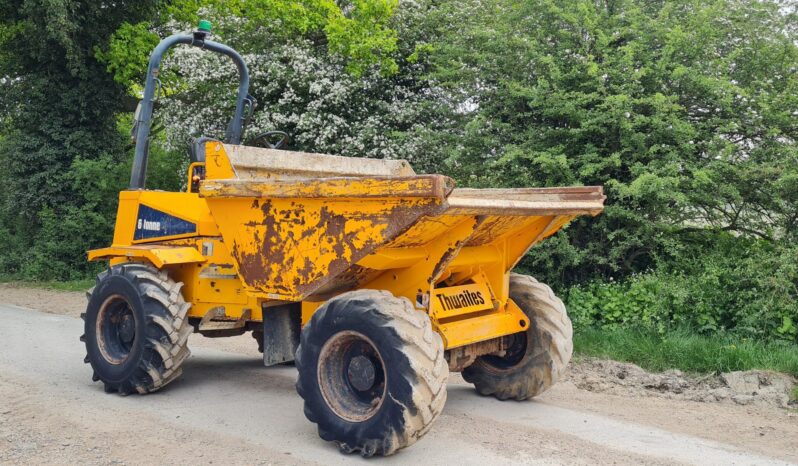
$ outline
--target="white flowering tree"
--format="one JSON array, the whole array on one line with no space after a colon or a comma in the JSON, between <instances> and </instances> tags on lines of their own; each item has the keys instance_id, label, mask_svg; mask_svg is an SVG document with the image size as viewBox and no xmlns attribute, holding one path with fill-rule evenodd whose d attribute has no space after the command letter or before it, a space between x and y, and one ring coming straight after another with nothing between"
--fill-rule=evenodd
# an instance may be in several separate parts
<instances>
[{"instance_id":1,"label":"white flowering tree","mask_svg":"<svg viewBox=\"0 0 798 466\"><path fill-rule=\"evenodd\" d=\"M207 3L202 15L214 19L215 40L231 45L243 55L250 69L251 80L250 93L259 103L245 134L245 140L265 131L280 130L290 134L291 149L354 156L381 158L403 158L415 162L422 171L435 166L437 158L421 147L417 136L435 126L433 112L428 111L433 90L423 76L426 70L423 62L427 48L423 33L419 32L427 6L412 1L398 5L380 0L358 1L338 7L343 21L328 20L304 29L280 18L246 14ZM191 140L199 136L222 137L233 110L237 81L237 70L226 57L189 47L178 47L166 56L163 73L164 91L156 116L165 129L168 149L181 150ZM192 30L192 23L174 20L181 15L175 15L159 27L130 26L149 37L140 48L151 48L160 36ZM134 83L140 78L145 61L125 67L109 59L117 75ZM125 53L119 55L130 58L130 43L127 39ZM413 25L413 31L401 31L407 25ZM133 92L141 91L134 85L130 85ZM373 12L374 5L383 7Z\"/></svg>"}]
</instances>

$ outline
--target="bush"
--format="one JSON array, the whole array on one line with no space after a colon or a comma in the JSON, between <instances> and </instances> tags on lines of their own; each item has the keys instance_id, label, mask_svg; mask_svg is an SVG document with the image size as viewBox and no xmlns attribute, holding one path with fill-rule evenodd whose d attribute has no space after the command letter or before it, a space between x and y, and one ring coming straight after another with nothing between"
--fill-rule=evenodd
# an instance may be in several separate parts
<instances>
[{"instance_id":1,"label":"bush","mask_svg":"<svg viewBox=\"0 0 798 466\"><path fill-rule=\"evenodd\" d=\"M74 205L47 206L38 211L34 222L26 223L0 210L0 243L6 247L0 255L0 279L59 281L84 279L97 273L106 264L86 262L86 250L111 245L120 190L126 189L132 157L125 156L123 161L107 153L96 159L76 159L64 177L81 196L72 200ZM148 189L180 190L186 182L187 156L183 153L165 151L157 144L153 144L150 151Z\"/></svg>"},{"instance_id":2,"label":"bush","mask_svg":"<svg viewBox=\"0 0 798 466\"><path fill-rule=\"evenodd\" d=\"M686 327L703 334L730 333L745 338L798 341L798 268L796 262L798 246L739 238L729 235L718 235L714 241L697 243L697 249L683 253L665 262L655 271L633 277L620 283L594 283L570 288L564 295L576 328L599 327L607 329L630 328L650 329L662 333L677 327Z\"/></svg>"}]
</instances>

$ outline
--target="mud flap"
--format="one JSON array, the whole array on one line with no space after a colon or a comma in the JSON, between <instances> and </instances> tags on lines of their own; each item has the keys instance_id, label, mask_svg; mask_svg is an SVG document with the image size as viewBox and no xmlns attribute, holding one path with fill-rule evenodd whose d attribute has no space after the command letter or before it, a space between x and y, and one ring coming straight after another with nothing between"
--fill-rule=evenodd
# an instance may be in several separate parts
<instances>
[{"instance_id":1,"label":"mud flap","mask_svg":"<svg viewBox=\"0 0 798 466\"><path fill-rule=\"evenodd\" d=\"M301 307L296 304L287 304L279 306L264 308L263 313L263 356L265 367L294 361L299 342L301 326Z\"/></svg>"}]
</instances>

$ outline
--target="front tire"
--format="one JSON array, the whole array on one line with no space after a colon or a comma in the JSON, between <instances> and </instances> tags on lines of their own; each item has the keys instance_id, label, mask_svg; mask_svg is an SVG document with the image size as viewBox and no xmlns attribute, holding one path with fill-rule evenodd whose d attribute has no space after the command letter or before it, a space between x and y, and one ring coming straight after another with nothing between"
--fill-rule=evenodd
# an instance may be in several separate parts
<instances>
[{"instance_id":1,"label":"front tire","mask_svg":"<svg viewBox=\"0 0 798 466\"><path fill-rule=\"evenodd\" d=\"M490 395L502 400L525 400L542 394L559 380L572 356L573 348L573 334L572 325L562 301L555 296L551 288L529 276L514 274L510 275L510 297L528 317L530 324L527 331L512 335L514 342L503 357L491 355L481 356L470 366L463 370L462 375L467 382L473 383L477 391L482 395Z\"/></svg>"},{"instance_id":2,"label":"front tire","mask_svg":"<svg viewBox=\"0 0 798 466\"><path fill-rule=\"evenodd\" d=\"M89 300L86 312L80 316L84 319L84 334L80 339L85 343L87 355L83 362L90 363L94 372L93 381L103 381L106 392L117 392L124 395L136 392L142 394L157 391L178 377L182 372L180 366L190 354L186 341L193 330L186 317L190 305L185 302L180 292L183 283L176 283L164 273L148 265L132 263L114 266L97 277L96 286L87 293Z\"/></svg>"},{"instance_id":3,"label":"front tire","mask_svg":"<svg viewBox=\"0 0 798 466\"><path fill-rule=\"evenodd\" d=\"M425 313L415 310L407 299L395 297L388 292L371 290L358 290L335 297L319 308L302 331L300 345L296 354L296 366L299 373L296 389L304 401L304 411L307 418L318 425L318 432L322 439L335 442L344 453L357 452L366 457L374 455L389 455L414 443L427 432L445 404L448 372L442 340L433 330L429 318Z\"/></svg>"}]
</instances>

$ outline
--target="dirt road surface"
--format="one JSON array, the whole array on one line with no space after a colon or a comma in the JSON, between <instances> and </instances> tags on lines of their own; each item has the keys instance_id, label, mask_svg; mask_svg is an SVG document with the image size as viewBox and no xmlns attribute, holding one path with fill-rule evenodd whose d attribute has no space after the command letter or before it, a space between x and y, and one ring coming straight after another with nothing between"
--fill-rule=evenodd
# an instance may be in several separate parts
<instances>
[{"instance_id":1,"label":"dirt road surface","mask_svg":"<svg viewBox=\"0 0 798 466\"><path fill-rule=\"evenodd\" d=\"M568 380L539 398L529 402L502 402L479 396L456 374L451 374L447 406L429 434L415 445L392 457L372 460L340 454L335 446L319 439L314 426L303 416L301 401L294 389L296 374L293 367L264 368L250 336L214 340L192 336L192 356L185 364L183 377L158 394L124 397L104 393L101 384L91 382L91 369L83 363L82 322L76 317L83 304L76 293L42 293L44 312L6 303L20 304L19 297L7 288L0 289L0 464L348 464L485 465L504 464L658 464L746 465L798 463L798 418L794 411L768 407L674 400L645 396L631 398L581 390Z\"/></svg>"}]
</instances>

